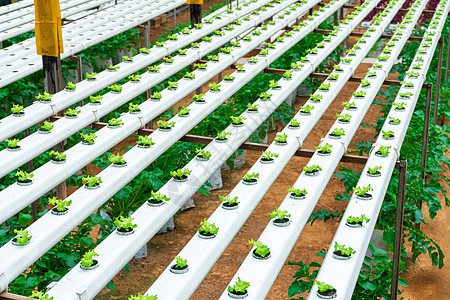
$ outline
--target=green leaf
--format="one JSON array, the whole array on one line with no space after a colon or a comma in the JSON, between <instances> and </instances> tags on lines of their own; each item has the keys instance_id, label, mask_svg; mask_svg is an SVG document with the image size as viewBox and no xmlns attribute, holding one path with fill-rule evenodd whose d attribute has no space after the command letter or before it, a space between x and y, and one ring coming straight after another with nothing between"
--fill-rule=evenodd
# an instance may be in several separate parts
<instances>
[{"instance_id":1,"label":"green leaf","mask_svg":"<svg viewBox=\"0 0 450 300\"><path fill-rule=\"evenodd\" d=\"M114 282L113 281L112 279L106 286L109 290L113 290L115 286Z\"/></svg>"},{"instance_id":2,"label":"green leaf","mask_svg":"<svg viewBox=\"0 0 450 300\"><path fill-rule=\"evenodd\" d=\"M20 214L19 217L19 226L24 227L26 227L31 220L32 222L32 216L29 214Z\"/></svg>"}]
</instances>

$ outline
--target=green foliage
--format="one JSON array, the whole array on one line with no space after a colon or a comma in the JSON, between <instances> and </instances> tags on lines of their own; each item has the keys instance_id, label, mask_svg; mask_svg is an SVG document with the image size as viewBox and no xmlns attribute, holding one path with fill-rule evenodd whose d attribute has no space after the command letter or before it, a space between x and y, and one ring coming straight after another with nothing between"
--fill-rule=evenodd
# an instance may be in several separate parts
<instances>
[{"instance_id":1,"label":"green foliage","mask_svg":"<svg viewBox=\"0 0 450 300\"><path fill-rule=\"evenodd\" d=\"M256 181L259 177L259 173L253 172L254 173L250 174L249 173L244 176L242 180L245 181L253 181L251 180L256 179Z\"/></svg>"},{"instance_id":2,"label":"green foliage","mask_svg":"<svg viewBox=\"0 0 450 300\"><path fill-rule=\"evenodd\" d=\"M131 217L126 218L122 216L119 216L119 217L115 219L114 224L116 226L120 229L130 230L136 228L137 226L137 225L132 223L133 220L135 220Z\"/></svg>"},{"instance_id":3,"label":"green foliage","mask_svg":"<svg viewBox=\"0 0 450 300\"><path fill-rule=\"evenodd\" d=\"M83 184L84 184L90 187L93 187L102 183L102 181L100 177L94 176L85 176L87 177L83 177L82 180Z\"/></svg>"},{"instance_id":4,"label":"green foliage","mask_svg":"<svg viewBox=\"0 0 450 300\"><path fill-rule=\"evenodd\" d=\"M19 243L21 245L26 245L30 241L32 237L27 230L19 230L15 229L14 232L17 236L16 237L17 243Z\"/></svg>"},{"instance_id":5,"label":"green foliage","mask_svg":"<svg viewBox=\"0 0 450 300\"><path fill-rule=\"evenodd\" d=\"M176 262L176 266L180 268L184 268L187 264L187 259L184 259L179 256L175 257Z\"/></svg>"},{"instance_id":6,"label":"green foliage","mask_svg":"<svg viewBox=\"0 0 450 300\"><path fill-rule=\"evenodd\" d=\"M271 219L277 219L282 220L291 216L286 210L275 209L273 212L269 213L268 214Z\"/></svg>"},{"instance_id":7,"label":"green foliage","mask_svg":"<svg viewBox=\"0 0 450 300\"><path fill-rule=\"evenodd\" d=\"M204 220L200 222L200 227L198 230L198 232L209 234L217 234L219 229L220 228L216 227L215 223L210 223L206 221L206 217Z\"/></svg>"},{"instance_id":8,"label":"green foliage","mask_svg":"<svg viewBox=\"0 0 450 300\"><path fill-rule=\"evenodd\" d=\"M29 179L33 178L34 176L35 175L22 170L18 170L15 175L21 183L22 182L27 181Z\"/></svg>"},{"instance_id":9,"label":"green foliage","mask_svg":"<svg viewBox=\"0 0 450 300\"><path fill-rule=\"evenodd\" d=\"M332 145L328 143L324 144L326 145L320 145L316 147L315 148L315 149L323 151L321 152L323 153L331 153Z\"/></svg>"},{"instance_id":10,"label":"green foliage","mask_svg":"<svg viewBox=\"0 0 450 300\"><path fill-rule=\"evenodd\" d=\"M81 265L84 267L91 267L93 265L94 261L93 257L98 256L100 256L92 250L90 250L84 254L82 259L81 260Z\"/></svg>"},{"instance_id":11,"label":"green foliage","mask_svg":"<svg viewBox=\"0 0 450 300\"><path fill-rule=\"evenodd\" d=\"M264 258L265 257L270 253L270 248L265 245L260 241L255 241L252 239L247 242L255 247L256 247L255 252L256 253L262 257Z\"/></svg>"},{"instance_id":12,"label":"green foliage","mask_svg":"<svg viewBox=\"0 0 450 300\"><path fill-rule=\"evenodd\" d=\"M336 242L335 243L334 247L335 251L340 251L342 255L349 256L357 252L351 247L345 247L345 245L343 244L341 245Z\"/></svg>"},{"instance_id":13,"label":"green foliage","mask_svg":"<svg viewBox=\"0 0 450 300\"><path fill-rule=\"evenodd\" d=\"M288 189L288 192L295 195L296 196L305 196L307 193L306 189L298 189L294 187L292 187Z\"/></svg>"},{"instance_id":14,"label":"green foliage","mask_svg":"<svg viewBox=\"0 0 450 300\"><path fill-rule=\"evenodd\" d=\"M236 196L232 198L231 199L229 195L225 196L220 196L219 194L219 198L222 202L226 202L231 205L232 204L236 203L239 204L240 202L238 201L238 197Z\"/></svg>"},{"instance_id":15,"label":"green foliage","mask_svg":"<svg viewBox=\"0 0 450 300\"><path fill-rule=\"evenodd\" d=\"M228 286L228 291L231 292L236 292L245 293L250 285L250 283L248 282L242 281L238 276L238 281L232 286Z\"/></svg>"},{"instance_id":16,"label":"green foliage","mask_svg":"<svg viewBox=\"0 0 450 300\"><path fill-rule=\"evenodd\" d=\"M72 204L72 200L66 200L58 199L55 197L53 197L48 199L48 203L56 206L56 209L61 212L66 210Z\"/></svg>"}]
</instances>

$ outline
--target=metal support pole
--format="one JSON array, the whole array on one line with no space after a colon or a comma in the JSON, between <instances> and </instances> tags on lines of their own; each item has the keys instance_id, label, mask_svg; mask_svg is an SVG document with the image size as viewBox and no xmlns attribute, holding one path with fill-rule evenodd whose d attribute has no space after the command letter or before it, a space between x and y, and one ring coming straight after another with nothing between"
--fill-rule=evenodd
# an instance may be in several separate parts
<instances>
[{"instance_id":1,"label":"metal support pole","mask_svg":"<svg viewBox=\"0 0 450 300\"><path fill-rule=\"evenodd\" d=\"M433 84L427 82L426 87L427 91L426 98L426 103L424 119L424 130L422 140L421 166L423 170L422 171L422 179L425 180L426 172L427 151L428 145L429 129L431 113L431 106L432 90ZM422 199L418 199L418 208L421 209L422 207ZM420 227L420 223L415 223L415 227L419 229Z\"/></svg>"},{"instance_id":2,"label":"metal support pole","mask_svg":"<svg viewBox=\"0 0 450 300\"><path fill-rule=\"evenodd\" d=\"M147 22L145 26L145 47L148 48L150 47L150 30L151 22L150 20L148 21Z\"/></svg>"},{"instance_id":3,"label":"metal support pole","mask_svg":"<svg viewBox=\"0 0 450 300\"><path fill-rule=\"evenodd\" d=\"M177 14L177 10L175 7L173 11L174 13L174 18L173 23L174 21L173 28L176 28L177 22L176 16Z\"/></svg>"},{"instance_id":4,"label":"metal support pole","mask_svg":"<svg viewBox=\"0 0 450 300\"><path fill-rule=\"evenodd\" d=\"M33 222L35 222L37 219L37 205L35 200L31 205L31 213ZM33 172L33 161L31 160L27 162L28 172L29 173ZM29 136L30 134L30 130L28 127L25 131L25 136Z\"/></svg>"},{"instance_id":5,"label":"metal support pole","mask_svg":"<svg viewBox=\"0 0 450 300\"><path fill-rule=\"evenodd\" d=\"M450 29L449 31L449 35L447 41L447 51L446 68L445 81L448 82L449 73L450 73L449 67L450 59Z\"/></svg>"},{"instance_id":6,"label":"metal support pole","mask_svg":"<svg viewBox=\"0 0 450 300\"><path fill-rule=\"evenodd\" d=\"M403 241L403 224L404 216L405 196L406 192L407 170L407 161L400 161L397 163L399 166L399 177L398 188L397 205L396 220L395 237L394 244L393 265L391 287L391 300L396 300L398 293L398 286L400 269L401 257L401 252Z\"/></svg>"},{"instance_id":7,"label":"metal support pole","mask_svg":"<svg viewBox=\"0 0 450 300\"><path fill-rule=\"evenodd\" d=\"M434 103L433 126L437 124L438 111L439 101L440 91L442 72L442 62L443 58L444 42L443 38L441 37L439 41L439 48L438 61L437 70L436 87Z\"/></svg>"},{"instance_id":8,"label":"metal support pole","mask_svg":"<svg viewBox=\"0 0 450 300\"><path fill-rule=\"evenodd\" d=\"M42 55L43 64L44 80L45 88L48 93L53 94L63 89L62 84L62 78L61 65L60 56L57 57Z\"/></svg>"}]
</instances>

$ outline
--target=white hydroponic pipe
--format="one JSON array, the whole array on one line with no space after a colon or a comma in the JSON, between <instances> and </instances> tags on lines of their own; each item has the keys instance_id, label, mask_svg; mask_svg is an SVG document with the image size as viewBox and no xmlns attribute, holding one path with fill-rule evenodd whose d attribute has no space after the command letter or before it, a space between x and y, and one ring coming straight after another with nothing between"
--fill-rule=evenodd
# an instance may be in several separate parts
<instances>
[{"instance_id":1,"label":"white hydroponic pipe","mask_svg":"<svg viewBox=\"0 0 450 300\"><path fill-rule=\"evenodd\" d=\"M271 221L258 239L270 248L271 257L264 261L255 259L250 252L230 283L235 282L239 276L243 280L250 282L251 286L248 290L249 299L261 299L266 296L296 241L333 173L350 142L376 95L378 90L386 76L383 71L388 72L407 40L409 32L404 34L404 38L398 42L393 49L392 59L389 65L385 65L378 74L377 83L370 87L371 92L362 99L350 99L357 103L357 111L350 111L344 110L341 114L350 113L352 117L349 124L342 124L337 120L321 143L323 145L328 144L332 145L332 151L330 155L324 156L317 152L313 156L308 163L309 166L319 165L322 169L317 176L308 176L303 171L293 187L300 189L306 188L307 194L305 200L294 200L288 194L278 209L285 210L290 214L290 224L286 227L278 227ZM334 128L344 128L346 133L344 137L339 140L330 138L328 134L332 132ZM416 9L409 31L415 25L426 5L424 4ZM388 24L402 4L397 2L397 7L392 9L391 14L386 20ZM225 290L220 299L229 299L228 294ZM341 244L346 241L336 240ZM358 90L365 90L360 86Z\"/></svg>"},{"instance_id":2,"label":"white hydroponic pipe","mask_svg":"<svg viewBox=\"0 0 450 300\"><path fill-rule=\"evenodd\" d=\"M0 152L0 177L5 176L9 172L20 166L85 127L94 122L125 103L143 93L156 84L195 62L199 59L237 36L247 28L251 28L265 19L273 16L274 10L269 10L262 18L258 15L245 22L232 31L225 31L224 36L217 36L213 38L212 42L203 42L198 49L191 49L184 55L178 55L173 63L161 70L159 74L154 73L149 75L147 72L139 82L129 82L123 85L123 92L119 95L111 92L105 95L101 106L95 106L87 105L82 107L79 116L75 119L62 119L55 122L51 134L43 135L37 132L27 137L20 142L21 151L10 151L6 149ZM115 76L114 72L106 72L102 77L92 82L87 81L86 87L95 85L103 80L110 81L110 78ZM121 68L135 68L134 63L142 65L142 61L138 60L136 62L128 63L123 62ZM281 20L275 27L279 29L286 26L286 20ZM145 55L139 55L135 59L146 60ZM303 9L295 13L295 15L301 15L307 9ZM252 43L247 43L248 52L252 50ZM308 9L319 1L317 0L307 5ZM76 92L64 91L66 95ZM289 0L286 2L292 2L295 0ZM11 117L15 119L23 117ZM53 108L55 112L58 109Z\"/></svg>"},{"instance_id":3,"label":"white hydroponic pipe","mask_svg":"<svg viewBox=\"0 0 450 300\"><path fill-rule=\"evenodd\" d=\"M112 165L97 175L104 181L98 189L92 190L81 188L71 195L73 202L69 211L63 218L57 218L49 212L27 228L34 239L25 247L18 249L26 251L20 251L11 243L4 245L0 250L0 255L12 258L0 266L0 290L4 289L6 285L55 244L105 201L114 195L122 186L126 184L136 176L147 166L151 163L151 159L155 159L206 116L241 87L297 42L295 33L294 35L276 47L268 57L255 64L247 64L245 72L235 73L236 81L232 84L224 83L220 93L207 93L206 100L209 104L205 106L191 105L190 118L183 118L176 116L172 119L179 124L173 128L170 134L158 130L151 135L157 146L145 150L136 147L126 153L123 158L128 162L127 168L116 168ZM143 117L150 111L151 101L141 105ZM331 7L335 10L344 4L343 0ZM116 134L120 132L121 128L110 129L111 134ZM139 120L133 119L126 122L140 122ZM309 25L306 30L313 30ZM303 37L301 31L298 35Z\"/></svg>"},{"instance_id":4,"label":"white hydroponic pipe","mask_svg":"<svg viewBox=\"0 0 450 300\"><path fill-rule=\"evenodd\" d=\"M212 24L204 22L202 29L193 29L191 35L180 34L177 41L167 41L163 47L152 47L150 55L146 54L141 54L134 56L133 63L121 63L117 65L121 68L115 72L104 71L99 73L95 82L85 80L77 84L77 87L75 91L68 93L64 90L53 95L51 103L42 103L38 102L29 106L24 109L25 113L23 117L18 118L11 115L2 119L0 126L0 141L12 136L41 121L88 97L92 94L134 73L184 47L219 29L254 10L271 1L263 0L246 6L232 14L223 14L221 19L212 18L213 22ZM289 1L284 1L263 13L261 11L261 16L271 16L295 2L291 0ZM251 24L252 21L243 23L244 27L246 23ZM256 18L252 17L252 20L259 20ZM239 26L235 29L239 32Z\"/></svg>"},{"instance_id":5,"label":"white hydroponic pipe","mask_svg":"<svg viewBox=\"0 0 450 300\"><path fill-rule=\"evenodd\" d=\"M98 137L96 143L88 147L80 143L69 150L65 152L67 156L65 165L59 167L50 162L33 171L33 184L28 186L22 186L14 184L0 192L0 224L6 220L21 209L73 174L78 170L103 153L137 130L136 124L126 124L121 132L121 135L103 136L103 131L97 133ZM253 37L252 41L243 41L241 47L234 47L234 51L229 55L224 54L220 56L223 58L218 62L212 62L208 63L207 72L200 70L194 72L196 79L187 81L186 79L180 81L180 87L174 92L167 90L163 91L162 95L164 96L161 101L154 105L151 110L151 114L145 116L141 123L146 123L165 111L218 73L222 71L269 37L272 33L276 32L281 28L285 27L284 21L269 26L267 30L263 30L261 35ZM174 64L178 66L185 64L181 62L191 56L195 60L202 56L192 52L185 55L187 56L179 56ZM155 74L141 79L142 83L148 85L149 80L160 80L160 74ZM129 99L131 94L138 94L142 92L140 89L136 89L137 83L129 83L130 87L134 89L126 95ZM302 14L304 10L303 8L296 10L285 20L288 22L297 16ZM103 100L107 103L112 100L117 96L113 94L107 94ZM169 72L171 67L163 64L160 72ZM207 46L199 53L208 53L212 50ZM305 36L311 31L304 30L302 35ZM107 95L112 96L109 100ZM302 36L297 35L297 39ZM92 116L88 112L88 117ZM304 8L308 8L306 4Z\"/></svg>"},{"instance_id":6,"label":"white hydroponic pipe","mask_svg":"<svg viewBox=\"0 0 450 300\"><path fill-rule=\"evenodd\" d=\"M420 76L416 79L405 77L405 81L414 83L413 89L409 89L402 85L394 103L406 102L405 111L398 111L392 107L388 117L397 118L401 120L399 125L390 125L387 118L381 130L394 130L394 140L386 140L380 135L377 140L359 180L357 186L362 187L369 185L375 190L371 192L373 200L360 200L353 195L347 207L341 222L334 237L332 244L336 241L350 246L356 250L351 259L343 261L337 260L332 257L333 249L330 247L318 275L317 280L331 284L337 291L337 299L350 299L353 293L372 233L396 162L399 158L399 153L411 118L435 50L442 32L450 6L447 0L440 2L430 24L436 20L436 25L429 25L424 37L431 37L431 44L428 48L423 46L430 41L423 40L419 49L424 49L428 52L416 54L413 65L409 68L409 72L419 72ZM348 227L345 223L348 216L358 216L364 213L371 221L359 228ZM382 166L380 177L371 177L367 175L368 167ZM387 157L381 157L374 155L381 145L391 147L390 152ZM308 299L320 299L317 295L317 288L314 284ZM399 93L407 93L412 91L413 95L407 100L402 99ZM418 62L423 65L417 70L413 66ZM416 59L422 57L423 61Z\"/></svg>"}]
</instances>

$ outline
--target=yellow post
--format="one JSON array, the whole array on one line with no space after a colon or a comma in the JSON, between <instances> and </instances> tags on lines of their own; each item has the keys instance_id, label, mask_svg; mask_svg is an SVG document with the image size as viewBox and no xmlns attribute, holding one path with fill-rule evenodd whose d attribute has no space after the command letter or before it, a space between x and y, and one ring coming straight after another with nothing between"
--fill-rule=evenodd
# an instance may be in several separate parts
<instances>
[{"instance_id":1,"label":"yellow post","mask_svg":"<svg viewBox=\"0 0 450 300\"><path fill-rule=\"evenodd\" d=\"M49 56L58 57L60 53L63 53L63 43L61 25L61 16L59 2L58 0L34 0L35 6L35 28L36 46L37 54Z\"/></svg>"}]
</instances>

